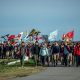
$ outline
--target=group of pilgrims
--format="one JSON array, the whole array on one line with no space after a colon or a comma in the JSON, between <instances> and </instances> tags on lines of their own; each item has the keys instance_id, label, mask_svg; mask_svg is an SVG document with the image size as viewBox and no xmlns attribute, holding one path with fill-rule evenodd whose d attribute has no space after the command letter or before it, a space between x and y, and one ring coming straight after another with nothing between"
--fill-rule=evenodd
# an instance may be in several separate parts
<instances>
[{"instance_id":1,"label":"group of pilgrims","mask_svg":"<svg viewBox=\"0 0 80 80\"><path fill-rule=\"evenodd\" d=\"M80 42L75 42L77 43L71 42L72 43L66 42L62 42L54 41L53 43L47 42L39 43L37 40L35 43L31 43L21 42L21 44L14 45L10 44L9 44L6 42L0 44L0 59L12 58L13 59L20 59L21 66L24 66L24 59L26 55L29 59L33 59L35 63L35 66L40 66L38 65L45 66L54 66L52 67L61 66L67 66L65 67L70 66L68 67L72 66L70 67L74 66L78 67L80 64Z\"/></svg>"}]
</instances>

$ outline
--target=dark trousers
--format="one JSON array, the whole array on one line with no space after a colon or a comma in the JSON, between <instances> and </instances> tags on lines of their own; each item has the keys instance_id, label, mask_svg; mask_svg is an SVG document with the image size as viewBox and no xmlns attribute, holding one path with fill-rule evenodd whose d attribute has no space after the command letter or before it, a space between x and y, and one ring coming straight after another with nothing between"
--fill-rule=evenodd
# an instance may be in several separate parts
<instances>
[{"instance_id":1,"label":"dark trousers","mask_svg":"<svg viewBox=\"0 0 80 80\"><path fill-rule=\"evenodd\" d=\"M50 63L50 56L48 56L46 57L47 65L48 67Z\"/></svg>"},{"instance_id":2,"label":"dark trousers","mask_svg":"<svg viewBox=\"0 0 80 80\"><path fill-rule=\"evenodd\" d=\"M3 52L2 55L2 59L5 59L6 57L6 52Z\"/></svg>"},{"instance_id":3,"label":"dark trousers","mask_svg":"<svg viewBox=\"0 0 80 80\"><path fill-rule=\"evenodd\" d=\"M0 60L2 57L2 53L0 51Z\"/></svg>"},{"instance_id":4,"label":"dark trousers","mask_svg":"<svg viewBox=\"0 0 80 80\"><path fill-rule=\"evenodd\" d=\"M46 56L41 56L41 62L42 66L44 66L46 61Z\"/></svg>"},{"instance_id":5,"label":"dark trousers","mask_svg":"<svg viewBox=\"0 0 80 80\"><path fill-rule=\"evenodd\" d=\"M78 67L80 64L80 55L76 55L76 66Z\"/></svg>"},{"instance_id":6,"label":"dark trousers","mask_svg":"<svg viewBox=\"0 0 80 80\"><path fill-rule=\"evenodd\" d=\"M64 58L63 62L66 67L67 65L67 59L68 55L66 54L64 54Z\"/></svg>"},{"instance_id":7,"label":"dark trousers","mask_svg":"<svg viewBox=\"0 0 80 80\"><path fill-rule=\"evenodd\" d=\"M21 54L20 59L21 66L24 66L24 57L26 56L22 55Z\"/></svg>"}]
</instances>

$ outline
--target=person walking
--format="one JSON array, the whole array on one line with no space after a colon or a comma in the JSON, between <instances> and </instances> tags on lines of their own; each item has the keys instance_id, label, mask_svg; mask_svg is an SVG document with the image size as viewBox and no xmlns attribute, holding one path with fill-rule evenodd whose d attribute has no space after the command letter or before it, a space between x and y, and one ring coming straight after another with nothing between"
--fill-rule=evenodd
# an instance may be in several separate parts
<instances>
[{"instance_id":1,"label":"person walking","mask_svg":"<svg viewBox=\"0 0 80 80\"><path fill-rule=\"evenodd\" d=\"M64 65L63 61L64 59L64 43L61 43L60 48L60 52L59 56L61 64L62 65Z\"/></svg>"},{"instance_id":2,"label":"person walking","mask_svg":"<svg viewBox=\"0 0 80 80\"><path fill-rule=\"evenodd\" d=\"M24 60L26 53L25 43L23 42L21 43L20 52L20 61L22 68L24 65Z\"/></svg>"},{"instance_id":3,"label":"person walking","mask_svg":"<svg viewBox=\"0 0 80 80\"><path fill-rule=\"evenodd\" d=\"M75 51L74 49L75 53L74 55L76 56L76 66L77 68L80 64L80 43L77 43L75 47Z\"/></svg>"},{"instance_id":4,"label":"person walking","mask_svg":"<svg viewBox=\"0 0 80 80\"><path fill-rule=\"evenodd\" d=\"M73 48L72 44L68 44L67 46L69 54L68 55L68 65L71 66L72 64L72 58Z\"/></svg>"},{"instance_id":5,"label":"person walking","mask_svg":"<svg viewBox=\"0 0 80 80\"><path fill-rule=\"evenodd\" d=\"M5 41L3 45L3 49L2 58L5 59L6 57L6 50L7 52L6 48L6 44Z\"/></svg>"},{"instance_id":6,"label":"person walking","mask_svg":"<svg viewBox=\"0 0 80 80\"><path fill-rule=\"evenodd\" d=\"M64 46L64 65L67 66L68 64L68 55L69 53L67 43L65 43Z\"/></svg>"},{"instance_id":7,"label":"person walking","mask_svg":"<svg viewBox=\"0 0 80 80\"><path fill-rule=\"evenodd\" d=\"M58 43L56 41L55 43L52 47L52 52L51 50L52 54L52 66L53 64L54 62L54 67L57 66L59 58L60 48Z\"/></svg>"},{"instance_id":8,"label":"person walking","mask_svg":"<svg viewBox=\"0 0 80 80\"><path fill-rule=\"evenodd\" d=\"M39 54L40 50L39 43L36 41L34 46L33 49L34 52L33 55L36 67L37 65L38 67L39 58Z\"/></svg>"},{"instance_id":9,"label":"person walking","mask_svg":"<svg viewBox=\"0 0 80 80\"><path fill-rule=\"evenodd\" d=\"M3 44L0 44L0 59L2 59L3 49Z\"/></svg>"},{"instance_id":10,"label":"person walking","mask_svg":"<svg viewBox=\"0 0 80 80\"><path fill-rule=\"evenodd\" d=\"M50 66L51 58L52 57L51 50L51 45L49 43L47 47L48 49L47 60L48 66Z\"/></svg>"},{"instance_id":11,"label":"person walking","mask_svg":"<svg viewBox=\"0 0 80 80\"><path fill-rule=\"evenodd\" d=\"M40 51L39 55L40 55L41 62L42 66L45 66L46 58L47 60L48 51L46 43L43 43L41 48Z\"/></svg>"}]
</instances>

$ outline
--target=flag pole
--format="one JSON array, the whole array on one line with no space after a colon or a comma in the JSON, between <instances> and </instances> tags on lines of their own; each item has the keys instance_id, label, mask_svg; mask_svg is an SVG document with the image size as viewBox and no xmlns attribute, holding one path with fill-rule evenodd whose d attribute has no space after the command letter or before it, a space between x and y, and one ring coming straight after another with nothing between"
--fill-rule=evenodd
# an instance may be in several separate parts
<instances>
[{"instance_id":1,"label":"flag pole","mask_svg":"<svg viewBox=\"0 0 80 80\"><path fill-rule=\"evenodd\" d=\"M74 39L74 28L73 30L73 34L72 43Z\"/></svg>"}]
</instances>

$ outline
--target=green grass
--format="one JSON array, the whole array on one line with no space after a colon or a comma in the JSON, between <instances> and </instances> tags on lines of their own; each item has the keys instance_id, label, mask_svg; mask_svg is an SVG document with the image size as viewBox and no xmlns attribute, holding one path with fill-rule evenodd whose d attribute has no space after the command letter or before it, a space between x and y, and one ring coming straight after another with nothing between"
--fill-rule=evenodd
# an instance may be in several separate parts
<instances>
[{"instance_id":1,"label":"green grass","mask_svg":"<svg viewBox=\"0 0 80 80\"><path fill-rule=\"evenodd\" d=\"M20 63L17 63L13 65L7 65L8 61L9 62L15 61L15 59L3 59L1 60L0 61L0 80L6 80L11 77L11 78L14 77L21 77L31 75L31 74L39 72L45 69L46 68L40 67L42 66L35 67L35 63L31 58L27 63L25 60L25 64L24 67L21 67Z\"/></svg>"}]
</instances>

